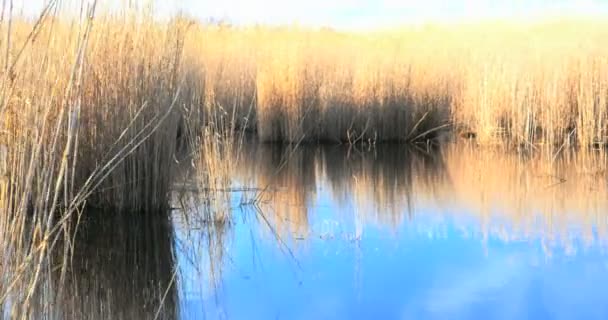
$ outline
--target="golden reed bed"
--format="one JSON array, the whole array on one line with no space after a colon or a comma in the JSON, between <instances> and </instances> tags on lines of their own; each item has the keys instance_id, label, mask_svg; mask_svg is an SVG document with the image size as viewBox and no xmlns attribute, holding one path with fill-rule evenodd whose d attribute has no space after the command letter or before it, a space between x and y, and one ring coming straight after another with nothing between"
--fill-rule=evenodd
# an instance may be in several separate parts
<instances>
[{"instance_id":1,"label":"golden reed bed","mask_svg":"<svg viewBox=\"0 0 608 320\"><path fill-rule=\"evenodd\" d=\"M191 66L197 65L204 74L207 94L216 105L228 110L238 109L236 120L242 126L255 130L261 140L296 142L303 140L341 141L345 142L397 140L406 141L437 137L442 129L451 128L463 136L474 137L481 143L495 143L504 139L520 144L541 143L560 146L565 143L585 146L606 144L607 140L608 72L607 48L603 40L608 32L603 21L562 20L533 23L480 23L468 25L431 26L389 31L351 33L290 27L278 28L261 27L193 26L187 37L185 48Z\"/></svg>"},{"instance_id":2,"label":"golden reed bed","mask_svg":"<svg viewBox=\"0 0 608 320\"><path fill-rule=\"evenodd\" d=\"M452 132L486 145L506 141L528 146L542 144L552 149L570 145L599 147L607 142L608 79L604 23L578 20L518 24L504 23L406 28L391 31L355 33L285 27L233 27L222 25L204 25L181 18L162 23L138 13L82 17L80 22L50 15L52 11L35 23L16 18L3 22L4 40L0 44L0 66L4 66L1 81L0 140L9 166L2 178L6 195L2 207L14 212L28 207L43 212L61 203L64 208L85 201L92 205L128 210L158 209L166 204L174 152L179 137L222 137L235 130L253 131L260 140L297 143L302 141L359 142L442 140ZM44 193L53 195L35 203Z\"/></svg>"}]
</instances>

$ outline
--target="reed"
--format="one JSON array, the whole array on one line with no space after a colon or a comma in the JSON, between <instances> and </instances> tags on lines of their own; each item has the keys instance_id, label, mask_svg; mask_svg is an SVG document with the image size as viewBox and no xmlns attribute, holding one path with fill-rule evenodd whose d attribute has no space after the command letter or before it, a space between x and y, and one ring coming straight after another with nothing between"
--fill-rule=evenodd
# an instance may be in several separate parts
<instances>
[{"instance_id":1,"label":"reed","mask_svg":"<svg viewBox=\"0 0 608 320\"><path fill-rule=\"evenodd\" d=\"M241 27L196 25L192 45L205 72L207 88L220 106L237 110L239 127L255 131L260 140L297 143L304 140L345 142L416 141L439 137L449 126L452 132L477 139L482 144L509 142L520 145L541 144L552 148L560 145L598 146L606 144L606 71L606 48L601 41L605 36L605 23L600 20L563 19L534 22L481 22L469 25L445 25L397 28L393 30L366 32L341 32L324 29L315 30L296 27Z\"/></svg>"},{"instance_id":2,"label":"reed","mask_svg":"<svg viewBox=\"0 0 608 320\"><path fill-rule=\"evenodd\" d=\"M603 23L578 21L538 24L483 24L472 26L434 27L363 33L291 28L211 26L181 19L166 23L136 14L102 17L89 24L55 18L50 8L36 23L12 19L3 23L7 41L2 42L0 64L6 67L2 80L2 132L0 136L5 167L2 174L3 205L8 211L25 210L47 213L52 205L70 206L74 199L96 206L137 212L166 206L178 134L184 131L193 138L206 131L202 144L217 135L234 140L234 130L253 131L263 141L291 142L312 141L360 142L415 141L441 137L448 127L483 144L506 140L525 145L543 143L551 147L567 145L597 146L605 144L607 80L605 52L599 41L604 36Z\"/></svg>"},{"instance_id":3,"label":"reed","mask_svg":"<svg viewBox=\"0 0 608 320\"><path fill-rule=\"evenodd\" d=\"M38 19L31 21L12 16L8 7L0 25L2 34L0 64L4 68L0 78L0 208L0 221L2 252L0 287L0 303L6 304L3 309L15 317L27 317L41 288L44 271L49 265L50 251L61 250L64 254L58 284L65 280L67 263L73 249L74 220L79 219L84 209L101 208L114 214L155 213L167 214L174 171L179 130L184 130L183 118L195 114L188 111L198 100L200 82L184 66L182 58L183 43L188 26L186 21L176 20L161 24L143 13L126 11L123 15L96 14L94 1L80 16L62 16L56 1L50 1ZM53 299L62 299L59 291Z\"/></svg>"}]
</instances>

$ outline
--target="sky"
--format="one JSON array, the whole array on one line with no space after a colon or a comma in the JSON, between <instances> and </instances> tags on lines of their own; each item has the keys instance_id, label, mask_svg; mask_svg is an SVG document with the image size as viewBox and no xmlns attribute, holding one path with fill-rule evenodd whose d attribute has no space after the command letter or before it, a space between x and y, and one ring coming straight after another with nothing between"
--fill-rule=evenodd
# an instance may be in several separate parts
<instances>
[{"instance_id":1,"label":"sky","mask_svg":"<svg viewBox=\"0 0 608 320\"><path fill-rule=\"evenodd\" d=\"M608 14L608 0L442 0L332 0L307 0L303 1L283 0L220 0L216 1L204 0L155 0L155 10L159 16L167 16L180 11L199 19L206 20L210 18L227 20L235 24L288 24L297 23L302 25L335 27L336 28L369 28L435 22L467 21L498 18L532 19L549 16L582 16ZM15 0L15 11L30 14L38 12L46 0ZM138 3L147 2L151 0L101 0L105 5L114 6L119 3ZM75 0L65 0L63 1L80 2Z\"/></svg>"}]
</instances>

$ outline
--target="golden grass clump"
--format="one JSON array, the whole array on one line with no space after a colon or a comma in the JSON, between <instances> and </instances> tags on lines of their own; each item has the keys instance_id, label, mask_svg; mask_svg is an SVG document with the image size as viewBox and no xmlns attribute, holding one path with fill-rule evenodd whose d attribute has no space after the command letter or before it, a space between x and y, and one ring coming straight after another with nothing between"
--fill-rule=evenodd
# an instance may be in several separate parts
<instances>
[{"instance_id":1,"label":"golden grass clump","mask_svg":"<svg viewBox=\"0 0 608 320\"><path fill-rule=\"evenodd\" d=\"M14 42L28 47L12 70L13 77L5 82L4 126L8 144L9 176L12 194L24 196L9 200L9 206L27 205L30 209L46 212L49 208L44 205L37 207L33 199L41 199L51 186L59 188L62 205L68 208L73 200L86 200L91 205L132 211L157 209L166 206L169 183L179 121L179 106L185 105L187 100L179 91L182 79L180 57L181 46L178 26L160 26L133 18L91 20L84 36L77 36L86 31L76 25L52 21L43 24L34 39L27 40L21 33L27 34L28 25L16 26Z\"/></svg>"},{"instance_id":2,"label":"golden grass clump","mask_svg":"<svg viewBox=\"0 0 608 320\"><path fill-rule=\"evenodd\" d=\"M196 107L203 91L196 87L202 83L184 68L182 59L183 43L188 23L179 19L166 23L159 23L150 16L128 12L123 15L95 15L94 4L84 11L82 16L59 16L57 2L50 1L38 20L30 21L6 14L1 24L0 63L3 72L0 77L0 153L3 167L0 173L0 242L3 247L0 269L3 275L0 279L0 303L10 302L6 312L25 317L30 311L41 284L42 270L49 265L48 253L61 243L65 254L61 265L65 268L72 249L73 218L79 218L83 208L102 208L116 214L157 213L167 214L178 136L185 131L183 117L201 118Z\"/></svg>"},{"instance_id":3,"label":"golden grass clump","mask_svg":"<svg viewBox=\"0 0 608 320\"><path fill-rule=\"evenodd\" d=\"M313 31L294 28L248 28L200 27L199 53L204 69L217 76L206 82L214 91L215 96L225 96L217 92L237 92L244 97L224 102L222 106L235 109L239 122L246 118L248 129L255 130L262 141L286 142L314 141L349 142L391 140L407 141L426 137L427 131L443 124L449 119L450 85L446 78L434 73L435 69L411 70L408 60L411 55L395 59L401 43L380 38L324 31Z\"/></svg>"}]
</instances>

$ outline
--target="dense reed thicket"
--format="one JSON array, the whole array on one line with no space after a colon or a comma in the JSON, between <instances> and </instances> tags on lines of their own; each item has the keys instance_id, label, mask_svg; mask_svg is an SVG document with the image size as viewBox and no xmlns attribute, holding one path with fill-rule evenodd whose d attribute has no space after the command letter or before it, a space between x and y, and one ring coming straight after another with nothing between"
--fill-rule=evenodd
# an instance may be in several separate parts
<instances>
[{"instance_id":1,"label":"dense reed thicket","mask_svg":"<svg viewBox=\"0 0 608 320\"><path fill-rule=\"evenodd\" d=\"M585 146L606 144L608 82L604 22L573 20L512 23L479 23L471 25L431 26L362 33L302 29L295 27L274 28L258 27L198 26L191 35L189 52L195 52L205 74L207 92L213 95L215 103L227 109L237 107L239 126L251 129L264 141L297 142L303 140L341 141L345 142L394 140L407 141L433 138L449 126L456 132L485 144L506 141L522 144L542 144L559 147L565 143Z\"/></svg>"},{"instance_id":2,"label":"dense reed thicket","mask_svg":"<svg viewBox=\"0 0 608 320\"><path fill-rule=\"evenodd\" d=\"M30 21L12 16L8 4L3 13L0 28L0 65L2 69L0 80L0 140L2 163L0 175L0 242L2 249L0 287L0 302L6 315L26 318L40 289L42 275L49 264L50 251L63 250L63 260L57 283L63 282L67 265L73 246L74 221L85 207L98 207L114 214L167 213L178 143L189 136L188 123L198 128L199 98L204 91L198 87L202 83L185 68L182 59L184 35L189 25L180 21L159 24L150 16L135 12L96 16L94 3L76 17L61 16L56 1L50 1L38 19ZM55 299L62 299L60 291L54 293Z\"/></svg>"},{"instance_id":3,"label":"dense reed thicket","mask_svg":"<svg viewBox=\"0 0 608 320\"><path fill-rule=\"evenodd\" d=\"M156 209L166 205L178 136L201 137L201 132L213 140L234 140L234 130L253 131L263 141L295 142L304 141L368 142L421 140L443 137L448 128L486 144L505 140L521 144L545 143L551 147L565 145L602 145L607 142L608 64L601 40L605 33L600 23L578 21L521 25L499 24L447 27L427 27L397 31L355 33L289 28L211 26L180 19L162 23L138 14L110 16L78 22L54 17L50 13L34 24L12 19L4 28L8 39L2 43L4 73L2 79L2 140L7 166L3 185L10 195L3 206L10 211L29 209L35 212L47 212L54 206L69 207L76 200L94 205L134 211Z\"/></svg>"}]
</instances>

